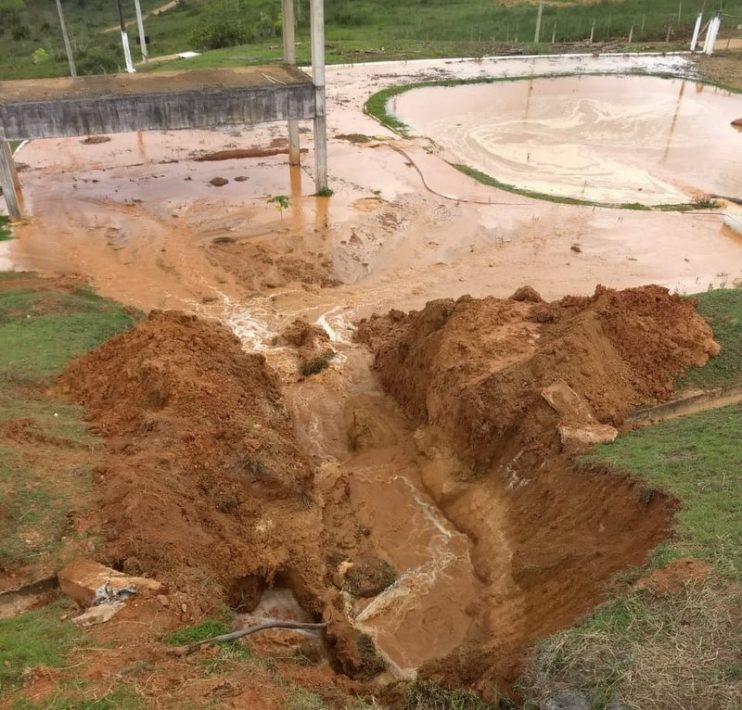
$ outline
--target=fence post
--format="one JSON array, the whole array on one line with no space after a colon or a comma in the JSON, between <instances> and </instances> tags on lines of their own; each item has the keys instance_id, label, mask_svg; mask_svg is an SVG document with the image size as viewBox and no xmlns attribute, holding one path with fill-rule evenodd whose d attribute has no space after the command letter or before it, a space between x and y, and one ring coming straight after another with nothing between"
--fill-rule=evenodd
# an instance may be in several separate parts
<instances>
[{"instance_id":1,"label":"fence post","mask_svg":"<svg viewBox=\"0 0 742 710\"><path fill-rule=\"evenodd\" d=\"M703 14L704 13L700 12L697 17L690 46L690 51L695 53L700 33L702 22Z\"/></svg>"}]
</instances>

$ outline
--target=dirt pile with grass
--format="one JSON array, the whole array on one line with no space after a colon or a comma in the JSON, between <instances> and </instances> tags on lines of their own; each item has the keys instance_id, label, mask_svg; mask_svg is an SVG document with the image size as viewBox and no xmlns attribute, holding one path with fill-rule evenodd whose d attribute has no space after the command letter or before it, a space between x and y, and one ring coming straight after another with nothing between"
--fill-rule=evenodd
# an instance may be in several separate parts
<instances>
[{"instance_id":1,"label":"dirt pile with grass","mask_svg":"<svg viewBox=\"0 0 742 710\"><path fill-rule=\"evenodd\" d=\"M335 646L340 666L353 673L364 665L355 643L357 637L339 611L338 590L328 582L327 557L339 555L333 531L325 529L324 510L314 496L314 470L297 445L290 416L284 406L277 375L270 369L262 355L245 353L238 339L224 326L179 313L153 311L145 322L72 363L58 380L57 390L85 407L94 429L108 444L108 464L97 471L100 505L98 511L107 543L104 560L128 572L152 575L189 594L194 616L200 616L221 600L248 612L258 603L263 586L276 579L290 587L308 613L329 622L328 639ZM335 497L335 508L343 505L342 497Z\"/></svg>"},{"instance_id":2,"label":"dirt pile with grass","mask_svg":"<svg viewBox=\"0 0 742 710\"><path fill-rule=\"evenodd\" d=\"M562 381L584 398L599 422L620 426L629 412L640 403L667 399L673 392L673 380L692 365L702 365L720 350L707 323L696 313L694 302L670 293L657 285L619 291L598 287L592 297L568 297L548 304L539 302L533 297L523 301L517 291L513 299L465 297L431 302L420 312L403 313L396 311L361 322L357 339L367 343L375 354L374 366L385 389L420 423L432 425L459 456L475 469L485 469L498 462L505 463L516 454L512 446L552 450L557 445L556 430L558 416L540 394L544 388Z\"/></svg>"}]
</instances>

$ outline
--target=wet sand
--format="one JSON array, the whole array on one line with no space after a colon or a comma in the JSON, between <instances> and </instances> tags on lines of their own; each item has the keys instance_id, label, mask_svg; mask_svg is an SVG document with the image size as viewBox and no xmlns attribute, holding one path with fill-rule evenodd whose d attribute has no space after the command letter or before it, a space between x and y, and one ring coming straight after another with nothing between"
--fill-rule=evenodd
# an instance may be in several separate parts
<instances>
[{"instance_id":1,"label":"wet sand","mask_svg":"<svg viewBox=\"0 0 742 710\"><path fill-rule=\"evenodd\" d=\"M415 89L392 99L389 105L397 117L421 135L430 138L452 155L452 161L467 164L509 185L549 195L605 203L658 205L690 203L700 194L742 195L742 141L729 127L742 108L742 98L724 90L687 81L642 77L611 77L603 76L547 79Z\"/></svg>"},{"instance_id":2,"label":"wet sand","mask_svg":"<svg viewBox=\"0 0 742 710\"><path fill-rule=\"evenodd\" d=\"M448 653L467 633L466 600L479 584L470 563L469 539L433 506L438 479L418 454L410 427L381 395L369 370L366 348L350 343L351 322L374 311L419 308L428 300L465 294L507 296L524 283L534 286L545 298L592 293L597 282L618 288L654 282L687 294L727 284L742 274L742 243L723 231L721 215L710 213L648 213L562 205L528 199L478 184L452 168L426 140L401 140L360 111L369 94L385 86L422 79L575 71L690 70L680 57L579 57L456 62L447 60L328 68L331 182L336 194L330 199L312 197L311 136L305 132L301 138L310 151L301 169L289 170L285 155L212 162L195 160L207 152L268 146L286 133L282 125L230 131L127 134L90 146L77 139L34 141L20 151L21 177L33 220L17 227L8 253L17 268L84 275L103 294L140 308L178 308L226 321L249 348L261 350L283 376L301 444L328 477L347 477L355 506L367 522L377 548L401 573L397 585L372 604L351 610L360 628L371 634L398 675L410 675L420 663ZM298 315L325 328L339 354L320 379L297 381L295 358L272 344L273 337ZM343 422L349 408L387 425L364 449L350 450ZM373 138L360 145L333 136L354 132ZM267 198L287 194L291 205L281 213ZM498 515L490 516L494 538L501 534ZM230 180L221 188L209 184L215 176ZM322 284L329 276L343 283L332 288Z\"/></svg>"}]
</instances>

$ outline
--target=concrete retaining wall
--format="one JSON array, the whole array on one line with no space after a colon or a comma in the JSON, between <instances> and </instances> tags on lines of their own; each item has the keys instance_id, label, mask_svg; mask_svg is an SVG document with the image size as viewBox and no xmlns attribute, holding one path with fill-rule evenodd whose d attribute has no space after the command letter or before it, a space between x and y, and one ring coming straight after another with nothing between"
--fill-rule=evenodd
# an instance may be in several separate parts
<instances>
[{"instance_id":1,"label":"concrete retaining wall","mask_svg":"<svg viewBox=\"0 0 742 710\"><path fill-rule=\"evenodd\" d=\"M312 119L315 115L315 88L308 82L300 85L234 88L206 91L64 99L6 103L0 103L0 139L11 140L101 134L147 130L168 130L250 124L291 119Z\"/></svg>"}]
</instances>

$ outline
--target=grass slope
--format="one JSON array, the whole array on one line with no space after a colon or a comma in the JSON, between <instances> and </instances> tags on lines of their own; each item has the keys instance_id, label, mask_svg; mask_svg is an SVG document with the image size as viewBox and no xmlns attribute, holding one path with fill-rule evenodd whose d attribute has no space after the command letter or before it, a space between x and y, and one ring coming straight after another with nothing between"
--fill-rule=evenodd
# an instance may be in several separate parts
<instances>
[{"instance_id":1,"label":"grass slope","mask_svg":"<svg viewBox=\"0 0 742 710\"><path fill-rule=\"evenodd\" d=\"M698 303L698 311L711 325L716 339L722 347L721 353L701 368L691 368L679 382L679 387L697 387L702 389L729 388L742 386L742 288L713 290L694 296Z\"/></svg>"},{"instance_id":2,"label":"grass slope","mask_svg":"<svg viewBox=\"0 0 742 710\"><path fill-rule=\"evenodd\" d=\"M28 274L4 273L0 275L0 501L0 585L6 573L15 573L11 586L24 579L34 579L54 571L72 554L70 524L84 508L92 487L92 470L95 460L95 441L87 432L81 409L51 398L44 392L51 381L72 358L131 326L136 317L114 302L101 298L85 288L59 287L55 282L37 279ZM62 621L64 601L14 618L0 620L0 697L21 685L25 670L38 665L63 667L68 650L83 642L83 635L67 621ZM60 697L40 706L49 708L132 707L123 695L78 702ZM16 707L37 707L26 702Z\"/></svg>"},{"instance_id":3,"label":"grass slope","mask_svg":"<svg viewBox=\"0 0 742 710\"><path fill-rule=\"evenodd\" d=\"M647 481L648 491L657 487L673 494L681 501L674 537L655 551L648 569L662 567L674 558L691 557L709 561L711 572L703 582L686 585L679 592L663 594L635 590L632 585L645 571L635 570L624 575L625 592L601 607L580 624L540 643L531 670L522 683L529 707L536 707L539 700L556 688L582 688L590 693L594 708L604 708L616 694L636 708L710 708L731 710L739 708L742 669L738 652L742 645L742 630L733 620L742 603L739 581L742 558L742 484L739 479L739 433L742 429L742 406L733 406L663 423L621 436L612 444L598 446L588 458L634 472Z\"/></svg>"},{"instance_id":4,"label":"grass slope","mask_svg":"<svg viewBox=\"0 0 742 710\"><path fill-rule=\"evenodd\" d=\"M703 0L685 0L681 5L675 0L631 0L576 3L556 0L545 5L541 46L529 45L534 39L537 9L534 2L482 2L478 0L411 0L403 4L392 0L325 0L327 53L329 63L381 59L459 56L481 56L511 49L514 45L533 51L549 51L552 42L579 42L588 38L594 25L594 41L627 40L632 26L635 43L654 42L664 49L669 27L671 41L685 47ZM270 61L280 59L280 4L278 0L182 0L176 9L148 18L145 22L152 57L190 50L200 50L207 46L236 45L181 64L198 68ZM54 4L44 0L25 0L26 10L6 15L0 24L0 78L65 75L68 70ZM114 71L124 63L117 33L101 33L100 29L116 24L115 3L99 0L79 0L63 3L81 72ZM308 28L308 2L301 0L297 3L299 59L306 62L309 57ZM724 10L732 16L742 16L742 0L725 0ZM163 4L162 0L141 0L145 11ZM132 7L125 4L127 19L133 19ZM135 27L130 28L132 44L136 36Z\"/></svg>"}]
</instances>

